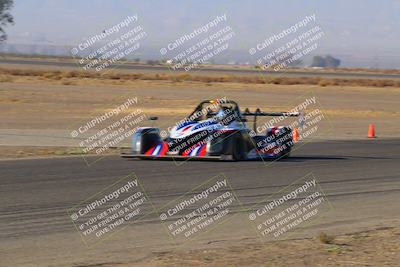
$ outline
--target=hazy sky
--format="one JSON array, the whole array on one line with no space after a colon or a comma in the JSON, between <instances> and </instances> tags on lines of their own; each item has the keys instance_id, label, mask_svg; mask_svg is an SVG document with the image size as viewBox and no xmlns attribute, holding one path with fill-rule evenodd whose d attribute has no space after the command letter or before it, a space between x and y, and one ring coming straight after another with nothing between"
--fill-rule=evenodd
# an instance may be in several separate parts
<instances>
[{"instance_id":1,"label":"hazy sky","mask_svg":"<svg viewBox=\"0 0 400 267\"><path fill-rule=\"evenodd\" d=\"M229 23L237 34L231 47L239 49L246 49L269 36L290 26L307 15L316 14L318 24L322 26L325 36L320 45L322 50L338 54L369 54L383 56L398 56L400 41L400 0L339 0L335 1L287 0L276 1L258 0L243 1L235 0L167 0L163 1L145 0L140 1L124 0L21 0L16 2L12 11L16 24L7 28L10 43L33 43L69 45L75 45L81 40L117 23L130 14L138 14L140 23L148 34L144 44L154 46L161 46L185 33L189 32L220 14L227 14Z\"/></svg>"}]
</instances>

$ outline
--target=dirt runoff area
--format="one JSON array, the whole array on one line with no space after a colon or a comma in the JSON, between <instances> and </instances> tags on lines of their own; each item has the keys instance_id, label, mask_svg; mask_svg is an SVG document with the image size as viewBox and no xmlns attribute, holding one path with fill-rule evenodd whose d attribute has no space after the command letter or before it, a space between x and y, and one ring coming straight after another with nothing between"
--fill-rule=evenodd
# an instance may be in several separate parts
<instances>
[{"instance_id":1,"label":"dirt runoff area","mask_svg":"<svg viewBox=\"0 0 400 267\"><path fill-rule=\"evenodd\" d=\"M82 148L76 147L63 147L41 146L1 146L0 159L17 159L30 158L34 157L37 158L59 156L76 156L86 154L82 150ZM106 155L116 155L120 153L120 149L116 148L111 148L106 151Z\"/></svg>"},{"instance_id":2,"label":"dirt runoff area","mask_svg":"<svg viewBox=\"0 0 400 267\"><path fill-rule=\"evenodd\" d=\"M294 266L298 267L315 266L341 266L345 267L350 266L399 266L400 258L400 228L383 228L374 230L333 237L321 232L316 238L279 241L267 244L259 245L244 242L240 245L222 248L176 252L169 251L160 253L152 258L146 259L137 263L128 264L106 265L106 267L156 267L179 266L208 266L212 267L245 266L251 267L270 266L279 267Z\"/></svg>"}]
</instances>

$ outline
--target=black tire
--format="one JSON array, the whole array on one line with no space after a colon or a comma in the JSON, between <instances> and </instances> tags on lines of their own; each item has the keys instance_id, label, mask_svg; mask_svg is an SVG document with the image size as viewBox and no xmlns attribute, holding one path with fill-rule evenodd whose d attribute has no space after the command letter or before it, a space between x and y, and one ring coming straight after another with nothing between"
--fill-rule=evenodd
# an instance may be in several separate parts
<instances>
[{"instance_id":1,"label":"black tire","mask_svg":"<svg viewBox=\"0 0 400 267\"><path fill-rule=\"evenodd\" d=\"M233 158L231 159L235 161L240 161L246 159L246 145L244 140L241 134L237 133L228 138L228 140L226 140L225 145L225 153L223 154L229 155Z\"/></svg>"},{"instance_id":2,"label":"black tire","mask_svg":"<svg viewBox=\"0 0 400 267\"><path fill-rule=\"evenodd\" d=\"M245 144L243 138L242 138L239 136L233 140L232 155L233 159L236 161L244 160L246 156L245 151Z\"/></svg>"},{"instance_id":3,"label":"black tire","mask_svg":"<svg viewBox=\"0 0 400 267\"><path fill-rule=\"evenodd\" d=\"M159 134L153 131L149 131L151 130L148 131L143 133L141 141L141 153L143 154L156 145L161 141L161 138Z\"/></svg>"}]
</instances>

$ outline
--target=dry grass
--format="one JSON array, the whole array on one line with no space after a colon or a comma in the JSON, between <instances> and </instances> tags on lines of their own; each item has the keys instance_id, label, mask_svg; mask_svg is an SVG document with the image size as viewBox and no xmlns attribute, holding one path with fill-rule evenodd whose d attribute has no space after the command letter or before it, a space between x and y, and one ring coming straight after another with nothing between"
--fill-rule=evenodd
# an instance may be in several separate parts
<instances>
[{"instance_id":1,"label":"dry grass","mask_svg":"<svg viewBox=\"0 0 400 267\"><path fill-rule=\"evenodd\" d=\"M296 266L300 267L313 266L318 266L335 267L340 266L344 267L353 266L399 266L400 254L398 253L399 247L399 230L395 228L389 228L385 229L369 231L357 234L353 234L338 236L337 244L329 244L318 242L314 239L285 240L264 245L250 244L243 244L233 245L229 247L215 249L201 250L202 249L187 251L183 250L171 251L155 254L154 257L145 259L137 263L118 265L121 267L131 267L135 266L148 267L189 266L225 267L230 266L245 266L249 267L270 266L278 267L289 266ZM110 264L106 267L118 266ZM357 238L360 234L364 238Z\"/></svg>"},{"instance_id":2,"label":"dry grass","mask_svg":"<svg viewBox=\"0 0 400 267\"><path fill-rule=\"evenodd\" d=\"M189 81L192 82L199 82L208 84L213 83L233 83L256 84L296 85L318 85L322 87L329 86L358 86L381 87L400 87L400 80L388 79L365 79L359 78L355 79L335 78L313 77L275 77L253 76L236 76L232 75L214 76L209 76L184 73L171 74L169 73L135 73L113 72L99 73L95 72L65 71L32 70L18 69L4 69L0 68L0 82L13 82L15 77L35 77L45 81L54 81L66 85L74 85L83 80L96 82L97 81L114 81L120 84L131 81L140 80L152 80L169 81L177 83Z\"/></svg>"},{"instance_id":3,"label":"dry grass","mask_svg":"<svg viewBox=\"0 0 400 267\"><path fill-rule=\"evenodd\" d=\"M299 72L297 71L305 72L309 71L316 72L323 72L346 73L364 73L387 74L400 74L400 69L388 69L366 68L353 68L349 67L331 68L323 68L319 69L313 68L307 68L289 67L282 70L284 73L285 71L292 72ZM68 56L57 56L34 54L36 55L25 55L10 53L1 53L1 56L5 59L18 60L22 60L26 59L33 60L59 61L74 63L81 58L77 57L73 58ZM220 65L211 65L204 65L212 68L227 69L259 69L259 66L242 66ZM138 62L123 59L121 62L137 65L144 65L143 61L138 64ZM167 66L164 64L160 63L155 65L163 66ZM151 64L144 64L149 66Z\"/></svg>"},{"instance_id":4,"label":"dry grass","mask_svg":"<svg viewBox=\"0 0 400 267\"><path fill-rule=\"evenodd\" d=\"M61 82L63 85L76 85L78 84L74 81L68 80L70 79L65 79L63 78Z\"/></svg>"},{"instance_id":5,"label":"dry grass","mask_svg":"<svg viewBox=\"0 0 400 267\"><path fill-rule=\"evenodd\" d=\"M324 232L320 232L318 236L318 239L324 244L332 244L334 240L334 237L329 235Z\"/></svg>"}]
</instances>

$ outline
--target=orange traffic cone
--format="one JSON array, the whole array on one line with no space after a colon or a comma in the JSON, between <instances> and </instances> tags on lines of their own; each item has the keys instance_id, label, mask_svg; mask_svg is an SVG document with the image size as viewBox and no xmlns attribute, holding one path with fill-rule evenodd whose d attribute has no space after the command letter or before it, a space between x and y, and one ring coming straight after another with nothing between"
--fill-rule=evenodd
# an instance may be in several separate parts
<instances>
[{"instance_id":1,"label":"orange traffic cone","mask_svg":"<svg viewBox=\"0 0 400 267\"><path fill-rule=\"evenodd\" d=\"M299 133L297 128L294 128L292 132L292 138L294 142L298 142L299 138Z\"/></svg>"},{"instance_id":2,"label":"orange traffic cone","mask_svg":"<svg viewBox=\"0 0 400 267\"><path fill-rule=\"evenodd\" d=\"M373 138L377 137L375 135L374 124L370 124L369 127L368 134L368 138Z\"/></svg>"}]
</instances>

